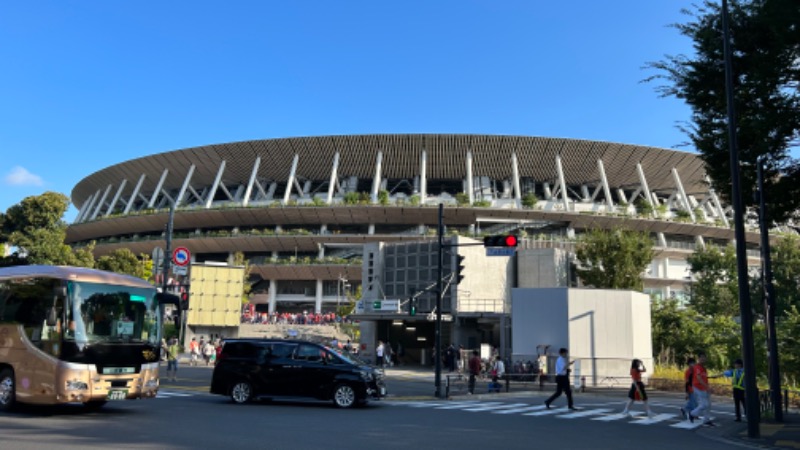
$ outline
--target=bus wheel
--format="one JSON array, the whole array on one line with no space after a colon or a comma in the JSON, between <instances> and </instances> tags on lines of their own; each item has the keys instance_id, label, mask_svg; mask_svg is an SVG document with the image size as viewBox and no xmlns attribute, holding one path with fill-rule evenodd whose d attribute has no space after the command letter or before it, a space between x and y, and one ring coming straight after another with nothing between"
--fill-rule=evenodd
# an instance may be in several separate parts
<instances>
[{"instance_id":1,"label":"bus wheel","mask_svg":"<svg viewBox=\"0 0 800 450\"><path fill-rule=\"evenodd\" d=\"M102 400L93 400L95 401L91 401L85 402L83 403L85 407L91 410L98 410L104 406L107 402L108 401Z\"/></svg>"},{"instance_id":2,"label":"bus wheel","mask_svg":"<svg viewBox=\"0 0 800 450\"><path fill-rule=\"evenodd\" d=\"M0 410L6 411L11 409L14 405L16 401L15 394L15 383L13 371L5 367L5 369L0 370Z\"/></svg>"}]
</instances>

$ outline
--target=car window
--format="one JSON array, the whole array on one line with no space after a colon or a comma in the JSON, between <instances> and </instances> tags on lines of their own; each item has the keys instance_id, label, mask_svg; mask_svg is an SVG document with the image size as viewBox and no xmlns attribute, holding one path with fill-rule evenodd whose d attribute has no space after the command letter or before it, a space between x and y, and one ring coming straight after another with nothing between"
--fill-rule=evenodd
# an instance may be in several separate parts
<instances>
[{"instance_id":1,"label":"car window","mask_svg":"<svg viewBox=\"0 0 800 450\"><path fill-rule=\"evenodd\" d=\"M253 344L244 342L237 342L233 343L227 343L223 348L224 353L229 357L240 358L252 358L256 357L258 353L258 349Z\"/></svg>"},{"instance_id":2,"label":"car window","mask_svg":"<svg viewBox=\"0 0 800 450\"><path fill-rule=\"evenodd\" d=\"M332 352L328 351L326 352L325 353L325 360L327 364L337 365L344 364L344 362L339 356Z\"/></svg>"},{"instance_id":3,"label":"car window","mask_svg":"<svg viewBox=\"0 0 800 450\"><path fill-rule=\"evenodd\" d=\"M271 351L270 356L274 358L287 358L291 357L296 346L297 345L275 343L271 345Z\"/></svg>"},{"instance_id":4,"label":"car window","mask_svg":"<svg viewBox=\"0 0 800 450\"><path fill-rule=\"evenodd\" d=\"M298 360L313 361L321 361L324 355L325 355L325 351L316 346L304 344L299 345L294 357L294 358Z\"/></svg>"}]
</instances>

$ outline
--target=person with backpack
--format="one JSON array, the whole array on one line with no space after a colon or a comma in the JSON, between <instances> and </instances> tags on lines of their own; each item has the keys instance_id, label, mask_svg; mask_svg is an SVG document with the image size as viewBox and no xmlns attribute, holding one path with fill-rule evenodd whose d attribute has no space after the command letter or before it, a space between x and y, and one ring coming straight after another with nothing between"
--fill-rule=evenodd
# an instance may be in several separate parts
<instances>
[{"instance_id":1,"label":"person with backpack","mask_svg":"<svg viewBox=\"0 0 800 450\"><path fill-rule=\"evenodd\" d=\"M693 369L696 362L695 358L690 357L687 361L687 368L684 373L685 391L685 395L686 403L680 410L684 420L689 420L688 413L695 409L697 405L694 394L693 383Z\"/></svg>"}]
</instances>

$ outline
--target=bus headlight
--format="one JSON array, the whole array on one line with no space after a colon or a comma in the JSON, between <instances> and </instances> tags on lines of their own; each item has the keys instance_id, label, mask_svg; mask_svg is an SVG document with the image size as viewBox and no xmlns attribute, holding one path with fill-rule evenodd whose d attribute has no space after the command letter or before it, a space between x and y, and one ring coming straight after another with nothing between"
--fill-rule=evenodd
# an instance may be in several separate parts
<instances>
[{"instance_id":1,"label":"bus headlight","mask_svg":"<svg viewBox=\"0 0 800 450\"><path fill-rule=\"evenodd\" d=\"M75 380L71 381L66 381L66 390L69 391L75 391L85 390L89 389L87 383L80 381Z\"/></svg>"}]
</instances>

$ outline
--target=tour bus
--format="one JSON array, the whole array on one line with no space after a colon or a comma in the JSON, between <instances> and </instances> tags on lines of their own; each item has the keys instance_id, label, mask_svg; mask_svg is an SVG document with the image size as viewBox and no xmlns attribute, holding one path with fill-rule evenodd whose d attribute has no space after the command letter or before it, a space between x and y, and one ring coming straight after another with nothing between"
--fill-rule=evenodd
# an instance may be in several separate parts
<instances>
[{"instance_id":1,"label":"tour bus","mask_svg":"<svg viewBox=\"0 0 800 450\"><path fill-rule=\"evenodd\" d=\"M101 407L109 400L153 398L157 395L161 335L161 318L158 302L160 296L154 286L139 278L92 269L60 266L31 265L0 268L0 410L10 409L16 402L34 404L82 403L93 408Z\"/></svg>"}]
</instances>

